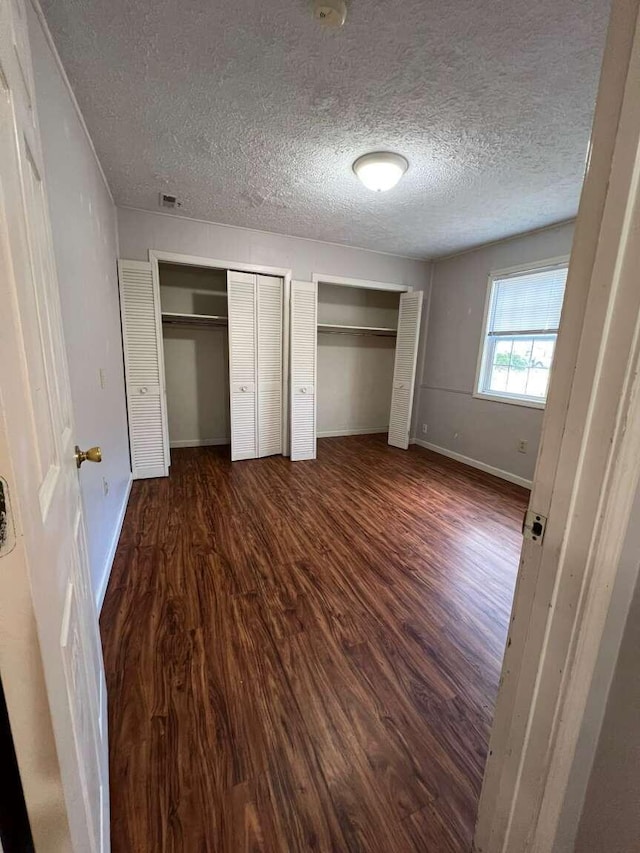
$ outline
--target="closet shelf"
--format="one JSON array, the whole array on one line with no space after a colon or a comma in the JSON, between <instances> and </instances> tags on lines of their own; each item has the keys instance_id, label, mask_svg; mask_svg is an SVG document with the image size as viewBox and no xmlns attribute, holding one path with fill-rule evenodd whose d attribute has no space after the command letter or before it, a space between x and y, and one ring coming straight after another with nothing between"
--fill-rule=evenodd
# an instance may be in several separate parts
<instances>
[{"instance_id":1,"label":"closet shelf","mask_svg":"<svg viewBox=\"0 0 640 853\"><path fill-rule=\"evenodd\" d=\"M363 335L367 335L391 337L397 337L397 329L390 327L381 327L359 326L318 323L317 328L318 332L334 334Z\"/></svg>"},{"instance_id":2,"label":"closet shelf","mask_svg":"<svg viewBox=\"0 0 640 853\"><path fill-rule=\"evenodd\" d=\"M193 314L169 312L162 312L162 322L166 324L183 325L210 326L228 326L228 317L220 315Z\"/></svg>"}]
</instances>

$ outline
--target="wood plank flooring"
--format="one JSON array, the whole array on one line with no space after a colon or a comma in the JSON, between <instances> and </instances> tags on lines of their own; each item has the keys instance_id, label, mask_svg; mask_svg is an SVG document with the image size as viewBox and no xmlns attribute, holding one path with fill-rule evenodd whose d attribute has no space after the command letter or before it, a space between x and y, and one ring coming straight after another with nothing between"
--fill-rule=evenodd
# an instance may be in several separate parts
<instances>
[{"instance_id":1,"label":"wood plank flooring","mask_svg":"<svg viewBox=\"0 0 640 853\"><path fill-rule=\"evenodd\" d=\"M470 847L521 544L520 526L528 492L419 448L406 452L388 447L381 435L321 440L317 461L293 463L280 457L230 464L227 447L174 450L170 478L135 482L101 618L109 703L113 853L212 853L334 851L461 853Z\"/></svg>"}]
</instances>

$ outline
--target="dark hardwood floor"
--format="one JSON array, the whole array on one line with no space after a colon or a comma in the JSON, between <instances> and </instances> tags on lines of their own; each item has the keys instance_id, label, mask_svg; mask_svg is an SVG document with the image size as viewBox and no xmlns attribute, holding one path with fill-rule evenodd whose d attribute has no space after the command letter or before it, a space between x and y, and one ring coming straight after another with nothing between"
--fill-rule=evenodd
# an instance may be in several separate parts
<instances>
[{"instance_id":1,"label":"dark hardwood floor","mask_svg":"<svg viewBox=\"0 0 640 853\"><path fill-rule=\"evenodd\" d=\"M170 478L135 482L101 618L109 700L113 853L240 853L244 851L350 851L454 853L469 851L521 545L520 526L528 492L416 447L406 452L387 447L383 436L320 440L318 461L291 463L282 456L230 464L226 447L174 451Z\"/></svg>"}]
</instances>

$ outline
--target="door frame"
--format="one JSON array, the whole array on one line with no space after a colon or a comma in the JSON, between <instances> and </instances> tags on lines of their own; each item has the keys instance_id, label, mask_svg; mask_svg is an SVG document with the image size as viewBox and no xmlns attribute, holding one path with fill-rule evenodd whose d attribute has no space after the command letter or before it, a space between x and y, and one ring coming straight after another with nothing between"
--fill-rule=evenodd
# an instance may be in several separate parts
<instances>
[{"instance_id":1,"label":"door frame","mask_svg":"<svg viewBox=\"0 0 640 853\"><path fill-rule=\"evenodd\" d=\"M325 284L340 285L346 287L350 287L401 293L406 292L412 292L414 289L413 285L409 285L376 281L342 276L318 273L313 273L311 279L312 283L316 285Z\"/></svg>"},{"instance_id":2,"label":"door frame","mask_svg":"<svg viewBox=\"0 0 640 853\"><path fill-rule=\"evenodd\" d=\"M283 333L282 378L283 388L282 435L283 455L290 456L290 442L288 413L289 401L289 354L290 296L291 292L292 268L274 267L266 265L208 258L149 248L148 255L151 264L155 292L158 297L160 286L159 262L171 263L188 266L193 266L275 276L283 279ZM164 358L162 358L161 370L164 378ZM159 297L156 304L160 305Z\"/></svg>"},{"instance_id":3,"label":"door frame","mask_svg":"<svg viewBox=\"0 0 640 853\"><path fill-rule=\"evenodd\" d=\"M625 618L610 619L619 585L629 586L628 568L621 559L640 476L640 290L637 286L637 271L640 267L640 96L636 88L640 73L640 0L614 0L596 107L589 163L577 220L561 324L530 503L532 510L548 518L543 542L524 542L474 841L476 853L550 853L562 834L565 845L575 834L597 740L593 735L601 724ZM591 737L582 737L589 726Z\"/></svg>"}]
</instances>

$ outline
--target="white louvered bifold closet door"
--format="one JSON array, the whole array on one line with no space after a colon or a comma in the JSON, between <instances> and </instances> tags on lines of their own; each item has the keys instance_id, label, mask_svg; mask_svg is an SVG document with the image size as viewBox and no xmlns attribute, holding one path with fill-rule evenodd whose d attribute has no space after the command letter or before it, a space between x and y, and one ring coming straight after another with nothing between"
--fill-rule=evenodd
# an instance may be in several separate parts
<instances>
[{"instance_id":1,"label":"white louvered bifold closet door","mask_svg":"<svg viewBox=\"0 0 640 853\"><path fill-rule=\"evenodd\" d=\"M415 381L423 292L401 294L400 301L391 407L388 440L390 445L408 450Z\"/></svg>"},{"instance_id":2,"label":"white louvered bifold closet door","mask_svg":"<svg viewBox=\"0 0 640 853\"><path fill-rule=\"evenodd\" d=\"M316 382L317 360L317 284L310 282L293 281L291 289L290 359L291 363L291 457L292 461L316 459Z\"/></svg>"},{"instance_id":3,"label":"white louvered bifold closet door","mask_svg":"<svg viewBox=\"0 0 640 853\"><path fill-rule=\"evenodd\" d=\"M133 479L167 476L169 462L162 365L162 337L159 308L155 291L151 263L121 260L118 261L128 417L132 471Z\"/></svg>"},{"instance_id":4,"label":"white louvered bifold closet door","mask_svg":"<svg viewBox=\"0 0 640 853\"><path fill-rule=\"evenodd\" d=\"M256 275L231 271L227 273L230 394L231 422L231 460L256 458L258 454L257 425L257 334L256 311Z\"/></svg>"},{"instance_id":5,"label":"white louvered bifold closet door","mask_svg":"<svg viewBox=\"0 0 640 853\"><path fill-rule=\"evenodd\" d=\"M282 435L283 431L282 410L283 384L282 366L283 352L282 340L283 332L283 278L263 275L256 275L257 324L258 406L258 456L263 457L282 453L283 449Z\"/></svg>"}]
</instances>

